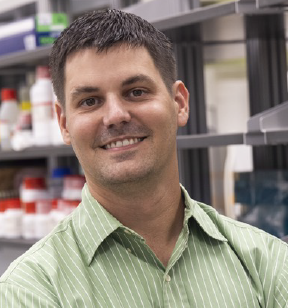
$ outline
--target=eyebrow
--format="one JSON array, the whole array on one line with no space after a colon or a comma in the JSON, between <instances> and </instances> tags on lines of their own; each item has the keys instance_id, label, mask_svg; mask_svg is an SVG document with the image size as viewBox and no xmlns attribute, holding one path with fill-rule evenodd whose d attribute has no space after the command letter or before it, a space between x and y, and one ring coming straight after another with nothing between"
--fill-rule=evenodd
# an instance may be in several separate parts
<instances>
[{"instance_id":1,"label":"eyebrow","mask_svg":"<svg viewBox=\"0 0 288 308\"><path fill-rule=\"evenodd\" d=\"M130 77L122 82L122 86L126 86L131 85L138 82L147 82L151 84L154 84L154 82L149 76L142 74L141 74L134 76Z\"/></svg>"},{"instance_id":2,"label":"eyebrow","mask_svg":"<svg viewBox=\"0 0 288 308\"><path fill-rule=\"evenodd\" d=\"M78 96L84 93L93 93L98 92L101 90L97 87L88 86L84 86L82 87L78 87L72 90L74 91L71 92L71 96L72 100L76 99Z\"/></svg>"}]
</instances>

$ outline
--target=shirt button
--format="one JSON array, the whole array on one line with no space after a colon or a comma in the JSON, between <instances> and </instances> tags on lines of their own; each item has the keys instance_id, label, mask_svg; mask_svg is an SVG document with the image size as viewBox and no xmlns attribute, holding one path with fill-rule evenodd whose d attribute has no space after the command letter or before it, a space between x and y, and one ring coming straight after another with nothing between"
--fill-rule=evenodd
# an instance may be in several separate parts
<instances>
[{"instance_id":1,"label":"shirt button","mask_svg":"<svg viewBox=\"0 0 288 308\"><path fill-rule=\"evenodd\" d=\"M170 282L171 281L171 277L168 275L166 275L165 278L166 282Z\"/></svg>"},{"instance_id":2,"label":"shirt button","mask_svg":"<svg viewBox=\"0 0 288 308\"><path fill-rule=\"evenodd\" d=\"M127 248L127 250L130 254L132 252L130 248Z\"/></svg>"}]
</instances>

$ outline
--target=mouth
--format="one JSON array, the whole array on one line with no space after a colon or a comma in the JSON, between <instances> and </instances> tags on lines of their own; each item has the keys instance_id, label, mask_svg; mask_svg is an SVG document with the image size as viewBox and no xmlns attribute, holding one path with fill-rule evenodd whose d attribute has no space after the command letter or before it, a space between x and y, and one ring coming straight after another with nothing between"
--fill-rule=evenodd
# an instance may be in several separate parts
<instances>
[{"instance_id":1,"label":"mouth","mask_svg":"<svg viewBox=\"0 0 288 308\"><path fill-rule=\"evenodd\" d=\"M141 142L148 137L144 137L138 138L140 137L136 138L136 137L134 138L127 138L120 140L115 141L108 143L101 147L101 148L106 150L116 148L118 148L130 146Z\"/></svg>"}]
</instances>

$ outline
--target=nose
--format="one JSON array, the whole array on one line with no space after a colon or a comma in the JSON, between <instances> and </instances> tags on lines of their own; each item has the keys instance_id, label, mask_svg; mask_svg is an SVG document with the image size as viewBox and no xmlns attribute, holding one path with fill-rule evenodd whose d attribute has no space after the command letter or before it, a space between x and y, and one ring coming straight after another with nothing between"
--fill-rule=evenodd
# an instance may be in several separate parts
<instances>
[{"instance_id":1,"label":"nose","mask_svg":"<svg viewBox=\"0 0 288 308\"><path fill-rule=\"evenodd\" d=\"M124 102L120 99L114 96L107 98L105 104L103 120L103 123L106 127L110 127L119 125L124 123L128 123L131 119L131 116Z\"/></svg>"}]
</instances>

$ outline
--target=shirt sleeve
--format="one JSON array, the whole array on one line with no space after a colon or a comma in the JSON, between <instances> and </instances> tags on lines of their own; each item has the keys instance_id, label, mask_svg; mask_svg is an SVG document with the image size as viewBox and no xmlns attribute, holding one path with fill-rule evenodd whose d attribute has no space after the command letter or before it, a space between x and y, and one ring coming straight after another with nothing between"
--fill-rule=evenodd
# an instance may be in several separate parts
<instances>
[{"instance_id":1,"label":"shirt sleeve","mask_svg":"<svg viewBox=\"0 0 288 308\"><path fill-rule=\"evenodd\" d=\"M61 306L54 300L39 294L38 294L30 289L23 287L19 286L15 284L4 282L0 282L0 308L17 308L38 307L57 308Z\"/></svg>"}]
</instances>

